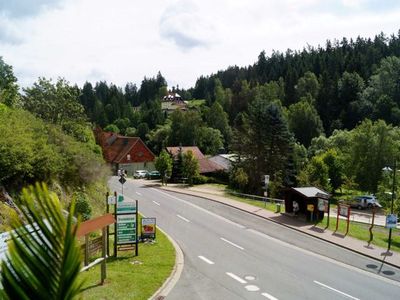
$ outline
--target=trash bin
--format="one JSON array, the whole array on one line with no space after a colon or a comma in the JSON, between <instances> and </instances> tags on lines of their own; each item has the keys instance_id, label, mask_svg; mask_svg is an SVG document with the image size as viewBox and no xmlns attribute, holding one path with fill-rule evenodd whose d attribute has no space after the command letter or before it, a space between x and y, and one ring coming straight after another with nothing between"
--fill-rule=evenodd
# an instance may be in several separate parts
<instances>
[{"instance_id":1,"label":"trash bin","mask_svg":"<svg viewBox=\"0 0 400 300\"><path fill-rule=\"evenodd\" d=\"M276 205L276 213L280 213L281 211L281 205L282 204L278 203Z\"/></svg>"}]
</instances>

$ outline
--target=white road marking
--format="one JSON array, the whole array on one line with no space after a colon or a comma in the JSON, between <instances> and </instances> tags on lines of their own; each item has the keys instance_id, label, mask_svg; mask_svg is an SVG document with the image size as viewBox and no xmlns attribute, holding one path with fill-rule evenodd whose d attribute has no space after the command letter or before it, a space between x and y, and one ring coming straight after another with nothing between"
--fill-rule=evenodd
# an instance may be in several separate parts
<instances>
[{"instance_id":1,"label":"white road marking","mask_svg":"<svg viewBox=\"0 0 400 300\"><path fill-rule=\"evenodd\" d=\"M336 289L324 284L314 280L314 284L315 283L330 290L334 291L338 293L351 299L357 300L361 300L360 299L352 296Z\"/></svg>"},{"instance_id":2,"label":"white road marking","mask_svg":"<svg viewBox=\"0 0 400 300\"><path fill-rule=\"evenodd\" d=\"M377 279L396 286L400 287L400 282L395 281L392 279L380 276L380 275L372 273L344 263L338 261L321 255L288 243L277 239L253 229L250 228L245 230L263 237L285 246L318 258L327 261L331 263L370 277ZM153 190L175 199L186 204L198 209L206 213L222 220L228 223L236 226L243 229L247 227L229 220L223 217L208 211L191 203L170 195L159 190L154 188L150 188ZM116 184L114 190L118 190L119 188ZM128 199L133 199L126 195L124 197Z\"/></svg>"},{"instance_id":3,"label":"white road marking","mask_svg":"<svg viewBox=\"0 0 400 300\"><path fill-rule=\"evenodd\" d=\"M248 291L253 292L258 291L261 289L257 286L253 285L248 285L244 287L246 288L245 289Z\"/></svg>"},{"instance_id":4,"label":"white road marking","mask_svg":"<svg viewBox=\"0 0 400 300\"><path fill-rule=\"evenodd\" d=\"M180 199L177 197L173 196L154 188L151 188L154 190L169 197L184 203L197 209L201 211L217 218L225 222L240 228L244 229L246 227L242 225L225 218L221 216L211 212L205 209L187 201ZM194 196L192 197L197 197L195 196Z\"/></svg>"},{"instance_id":5,"label":"white road marking","mask_svg":"<svg viewBox=\"0 0 400 300\"><path fill-rule=\"evenodd\" d=\"M241 250L244 250L244 248L226 239L221 237L220 239L225 242Z\"/></svg>"},{"instance_id":6,"label":"white road marking","mask_svg":"<svg viewBox=\"0 0 400 300\"><path fill-rule=\"evenodd\" d=\"M156 202L157 201L152 201L153 203L159 206L160 206L160 203Z\"/></svg>"},{"instance_id":7,"label":"white road marking","mask_svg":"<svg viewBox=\"0 0 400 300\"><path fill-rule=\"evenodd\" d=\"M304 253L308 255L316 257L320 259L342 267L359 273L391 284L400 287L400 282L395 281L392 279L387 278L358 268L338 261L330 258L310 251L277 239L266 234L250 228L245 230L249 231L257 235L277 243Z\"/></svg>"},{"instance_id":8,"label":"white road marking","mask_svg":"<svg viewBox=\"0 0 400 300\"><path fill-rule=\"evenodd\" d=\"M275 297L265 292L261 294L263 296L271 300L277 300L279 299Z\"/></svg>"},{"instance_id":9,"label":"white road marking","mask_svg":"<svg viewBox=\"0 0 400 300\"><path fill-rule=\"evenodd\" d=\"M227 275L234 279L240 283L244 284L248 283L245 280L234 274L229 272L226 272L226 276Z\"/></svg>"},{"instance_id":10,"label":"white road marking","mask_svg":"<svg viewBox=\"0 0 400 300\"><path fill-rule=\"evenodd\" d=\"M243 278L246 278L244 279L250 281L255 280L255 277L251 275L247 275Z\"/></svg>"},{"instance_id":11,"label":"white road marking","mask_svg":"<svg viewBox=\"0 0 400 300\"><path fill-rule=\"evenodd\" d=\"M200 259L211 265L215 264L214 263L214 262L210 260L203 256L198 256Z\"/></svg>"},{"instance_id":12,"label":"white road marking","mask_svg":"<svg viewBox=\"0 0 400 300\"><path fill-rule=\"evenodd\" d=\"M178 217L183 220L189 223L191 221L182 216L178 214L177 217Z\"/></svg>"},{"instance_id":13,"label":"white road marking","mask_svg":"<svg viewBox=\"0 0 400 300\"><path fill-rule=\"evenodd\" d=\"M140 196L142 195L142 194L138 192L135 193Z\"/></svg>"}]
</instances>

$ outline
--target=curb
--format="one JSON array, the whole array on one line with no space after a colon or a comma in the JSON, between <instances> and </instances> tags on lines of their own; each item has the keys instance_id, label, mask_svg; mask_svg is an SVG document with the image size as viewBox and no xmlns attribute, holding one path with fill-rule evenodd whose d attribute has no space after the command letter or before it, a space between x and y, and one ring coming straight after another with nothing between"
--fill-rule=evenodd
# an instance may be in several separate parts
<instances>
[{"instance_id":1,"label":"curb","mask_svg":"<svg viewBox=\"0 0 400 300\"><path fill-rule=\"evenodd\" d=\"M149 299L156 300L160 300L165 298L170 292L178 281L181 275L183 269L184 263L184 256L182 251L177 242L170 237L167 233L158 227L156 228L161 231L169 240L173 245L175 249L176 256L175 260L175 264L172 271L170 275L163 284Z\"/></svg>"},{"instance_id":2,"label":"curb","mask_svg":"<svg viewBox=\"0 0 400 300\"><path fill-rule=\"evenodd\" d=\"M375 257L359 251L353 249L345 246L323 238L309 233L298 229L291 226L271 219L267 217L261 216L252 212L246 210L227 203L222 202L214 199L209 198L205 196L201 196L195 195L197 197L205 199L211 201L219 203L244 212L261 218L277 224L281 225L285 227L307 235L316 239L327 242L331 244L356 253L375 260L395 268L400 269L400 266L386 261L384 259L379 259ZM156 187L156 188L165 190L181 194L187 195L194 196L193 194L182 191L177 191L169 189L164 189L160 187Z\"/></svg>"}]
</instances>

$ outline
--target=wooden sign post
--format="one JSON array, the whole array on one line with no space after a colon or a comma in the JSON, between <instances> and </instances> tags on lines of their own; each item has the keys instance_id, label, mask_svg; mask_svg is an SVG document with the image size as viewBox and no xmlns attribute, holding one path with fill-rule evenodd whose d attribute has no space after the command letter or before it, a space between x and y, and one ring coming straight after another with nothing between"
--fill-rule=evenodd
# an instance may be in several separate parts
<instances>
[{"instance_id":1,"label":"wooden sign post","mask_svg":"<svg viewBox=\"0 0 400 300\"><path fill-rule=\"evenodd\" d=\"M87 221L80 224L77 231L77 237L85 236L85 267L81 269L81 272L89 269L101 262L101 284L103 285L106 278L106 273L107 243L107 229L109 225L115 223L115 217L111 214L107 214ZM89 237L89 233L101 229L102 231L101 241L102 257L90 263L89 264L89 260L91 252L91 247ZM97 246L92 247L92 249L97 250Z\"/></svg>"}]
</instances>

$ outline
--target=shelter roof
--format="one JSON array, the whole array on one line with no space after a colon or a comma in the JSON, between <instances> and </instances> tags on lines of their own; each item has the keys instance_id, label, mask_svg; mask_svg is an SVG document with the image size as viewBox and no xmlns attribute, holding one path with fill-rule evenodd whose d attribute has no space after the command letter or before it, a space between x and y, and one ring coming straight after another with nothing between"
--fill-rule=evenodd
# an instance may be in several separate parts
<instances>
[{"instance_id":1,"label":"shelter roof","mask_svg":"<svg viewBox=\"0 0 400 300\"><path fill-rule=\"evenodd\" d=\"M327 192L315 187L300 187L298 188L292 188L292 189L306 197L311 198L323 196L321 197L329 197L329 193L327 193Z\"/></svg>"}]
</instances>

